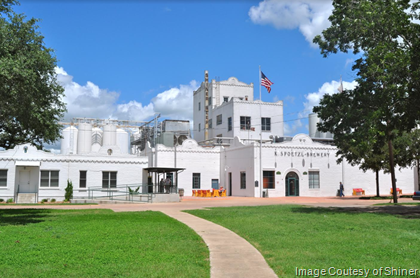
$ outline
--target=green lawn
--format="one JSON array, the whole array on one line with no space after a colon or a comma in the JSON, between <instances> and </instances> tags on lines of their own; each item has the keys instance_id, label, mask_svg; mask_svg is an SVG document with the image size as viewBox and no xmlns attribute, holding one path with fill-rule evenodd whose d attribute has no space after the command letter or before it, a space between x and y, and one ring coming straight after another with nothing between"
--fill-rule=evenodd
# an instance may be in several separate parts
<instances>
[{"instance_id":1,"label":"green lawn","mask_svg":"<svg viewBox=\"0 0 420 278\"><path fill-rule=\"evenodd\" d=\"M159 212L133 212L115 213L109 210L65 210L33 209L0 209L0 277L210 277L209 254L208 249L200 237L193 231L183 224Z\"/></svg>"},{"instance_id":2,"label":"green lawn","mask_svg":"<svg viewBox=\"0 0 420 278\"><path fill-rule=\"evenodd\" d=\"M306 269L327 269L331 267L342 269L354 268L359 269L373 269L383 267L390 267L408 269L420 269L420 215L411 215L399 216L376 213L367 213L360 209L351 212L343 209L332 209L285 205L277 206L214 208L207 210L187 211L194 215L204 218L228 228L252 243L262 254L279 277L295 277L296 267ZM370 277L374 277L371 272Z\"/></svg>"}]
</instances>

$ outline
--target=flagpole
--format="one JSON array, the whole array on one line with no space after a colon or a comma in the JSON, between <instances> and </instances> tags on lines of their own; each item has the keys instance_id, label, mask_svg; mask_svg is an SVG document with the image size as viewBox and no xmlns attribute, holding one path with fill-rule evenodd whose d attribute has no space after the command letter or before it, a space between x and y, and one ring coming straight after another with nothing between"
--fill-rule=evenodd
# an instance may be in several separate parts
<instances>
[{"instance_id":1,"label":"flagpole","mask_svg":"<svg viewBox=\"0 0 420 278\"><path fill-rule=\"evenodd\" d=\"M260 174L259 187L260 199L262 196L262 189L263 185L262 174L262 125L260 125L260 135L259 154L259 168ZM261 94L261 66L259 66L259 85L260 101L259 105L260 119L260 123L262 123L261 107L261 103L262 99Z\"/></svg>"},{"instance_id":2,"label":"flagpole","mask_svg":"<svg viewBox=\"0 0 420 278\"><path fill-rule=\"evenodd\" d=\"M259 66L259 88L260 102L262 100L261 95L261 66Z\"/></svg>"}]
</instances>

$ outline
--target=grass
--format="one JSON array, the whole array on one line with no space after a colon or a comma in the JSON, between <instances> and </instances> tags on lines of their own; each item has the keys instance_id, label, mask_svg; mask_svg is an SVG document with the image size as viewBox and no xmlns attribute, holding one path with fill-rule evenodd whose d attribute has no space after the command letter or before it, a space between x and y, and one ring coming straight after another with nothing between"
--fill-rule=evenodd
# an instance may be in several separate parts
<instances>
[{"instance_id":1,"label":"grass","mask_svg":"<svg viewBox=\"0 0 420 278\"><path fill-rule=\"evenodd\" d=\"M294 268L319 269L332 267L346 269L350 267L360 269L373 269L383 267L395 267L420 269L418 257L420 250L419 240L420 236L420 215L415 216L405 215L405 217L379 213L367 213L360 209L351 212L343 209L318 208L286 205L278 206L215 208L207 210L196 210L188 212L226 227L244 238L256 247L279 277L296 277Z\"/></svg>"},{"instance_id":2,"label":"grass","mask_svg":"<svg viewBox=\"0 0 420 278\"><path fill-rule=\"evenodd\" d=\"M0 209L0 277L209 277L210 273L208 249L200 237L185 225L159 212L128 212L116 213L109 210L60 210L38 209Z\"/></svg>"},{"instance_id":3,"label":"grass","mask_svg":"<svg viewBox=\"0 0 420 278\"><path fill-rule=\"evenodd\" d=\"M374 204L374 206L420 206L420 202L416 203L404 202L400 203L382 203Z\"/></svg>"},{"instance_id":4,"label":"grass","mask_svg":"<svg viewBox=\"0 0 420 278\"><path fill-rule=\"evenodd\" d=\"M380 197L374 196L361 196L363 197L359 197L359 199L372 200L388 200L393 199L393 196L378 196ZM405 194L407 195L398 195L398 198L412 198L413 194L409 195Z\"/></svg>"},{"instance_id":5,"label":"grass","mask_svg":"<svg viewBox=\"0 0 420 278\"><path fill-rule=\"evenodd\" d=\"M96 203L66 203L50 202L48 203L29 203L25 204L19 203L18 204L14 203L0 203L0 207L1 205L6 206L36 206L55 205L53 206L68 205L99 205Z\"/></svg>"}]
</instances>

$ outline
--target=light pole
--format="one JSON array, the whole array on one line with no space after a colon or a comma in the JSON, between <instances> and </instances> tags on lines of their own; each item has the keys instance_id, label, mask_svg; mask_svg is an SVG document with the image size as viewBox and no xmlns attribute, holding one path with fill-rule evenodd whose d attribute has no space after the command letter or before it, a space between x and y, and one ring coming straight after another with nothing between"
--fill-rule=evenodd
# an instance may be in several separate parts
<instances>
[{"instance_id":1,"label":"light pole","mask_svg":"<svg viewBox=\"0 0 420 278\"><path fill-rule=\"evenodd\" d=\"M176 140L175 141L175 145L174 160L174 166L176 169L177 165L177 151L178 139L180 135L179 133L175 133L174 135Z\"/></svg>"}]
</instances>

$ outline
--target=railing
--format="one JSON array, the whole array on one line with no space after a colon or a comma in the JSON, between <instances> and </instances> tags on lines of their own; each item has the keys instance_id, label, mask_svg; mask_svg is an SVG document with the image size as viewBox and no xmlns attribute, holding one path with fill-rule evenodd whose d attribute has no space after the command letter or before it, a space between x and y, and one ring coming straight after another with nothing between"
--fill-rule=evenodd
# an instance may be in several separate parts
<instances>
[{"instance_id":1,"label":"railing","mask_svg":"<svg viewBox=\"0 0 420 278\"><path fill-rule=\"evenodd\" d=\"M141 184L129 184L125 185L118 185L114 187L110 187L106 188L102 187L87 187L88 193L88 199L96 199L105 198L109 200L121 201L136 202L152 202L152 196L153 192L149 193L149 186Z\"/></svg>"},{"instance_id":2,"label":"railing","mask_svg":"<svg viewBox=\"0 0 420 278\"><path fill-rule=\"evenodd\" d=\"M16 191L14 193L14 203L17 203L19 190L19 185L18 183Z\"/></svg>"}]
</instances>

